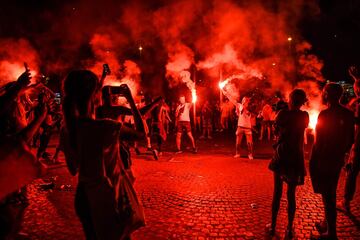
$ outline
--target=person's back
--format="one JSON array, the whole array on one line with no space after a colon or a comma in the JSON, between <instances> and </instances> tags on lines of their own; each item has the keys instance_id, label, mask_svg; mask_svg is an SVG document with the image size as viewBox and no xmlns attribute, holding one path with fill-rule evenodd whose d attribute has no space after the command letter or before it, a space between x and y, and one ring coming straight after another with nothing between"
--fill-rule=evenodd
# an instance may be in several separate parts
<instances>
[{"instance_id":1,"label":"person's back","mask_svg":"<svg viewBox=\"0 0 360 240\"><path fill-rule=\"evenodd\" d=\"M351 145L353 141L354 115L351 111L344 107L340 105L334 105L323 111L319 114L316 130L316 145L317 149L321 151L325 156L320 159L329 163L321 166L338 167L344 163L343 155L347 152ZM329 161L334 161L331 163L327 162Z\"/></svg>"},{"instance_id":2,"label":"person's back","mask_svg":"<svg viewBox=\"0 0 360 240\"><path fill-rule=\"evenodd\" d=\"M111 120L101 120L83 119L78 122L78 137L77 139L78 145L79 177L79 181L92 182L99 180L104 177L106 178L110 178L112 184L116 183L120 170L119 165L120 167L119 142L119 137L121 124Z\"/></svg>"},{"instance_id":3,"label":"person's back","mask_svg":"<svg viewBox=\"0 0 360 240\"><path fill-rule=\"evenodd\" d=\"M284 143L290 148L298 150L302 150L304 141L304 130L307 128L309 119L307 112L299 110L281 110L278 115L276 122L276 126L279 127L279 142Z\"/></svg>"}]
</instances>

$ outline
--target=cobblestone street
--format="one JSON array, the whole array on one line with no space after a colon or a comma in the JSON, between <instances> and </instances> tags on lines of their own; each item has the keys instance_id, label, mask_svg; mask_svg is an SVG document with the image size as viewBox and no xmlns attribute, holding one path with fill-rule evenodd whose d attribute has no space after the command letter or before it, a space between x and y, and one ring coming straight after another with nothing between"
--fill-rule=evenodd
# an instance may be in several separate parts
<instances>
[{"instance_id":1,"label":"cobblestone street","mask_svg":"<svg viewBox=\"0 0 360 240\"><path fill-rule=\"evenodd\" d=\"M133 239L265 239L265 226L270 220L270 214L273 185L271 172L267 168L270 155L263 154L260 158L251 161L245 158L237 159L232 158L232 143L208 142L200 143L199 154L184 153L177 156L168 151L157 161L152 160L150 156L135 157L133 169L136 176L135 187L143 203L146 215L147 225L133 234ZM25 211L22 232L26 233L29 239L84 239L81 227L74 211L73 202L76 183L76 178L72 178L68 173L66 167L50 169L47 177L57 176L55 189L51 190L40 190L38 186L42 179L36 181L28 187L30 204ZM307 177L305 186L298 188L297 195L297 209L295 223L296 239L310 239L312 234L316 234L315 223L323 218L322 204L319 196L313 194L309 177ZM352 205L352 216L347 216L340 211L338 215L338 233L340 239L360 239L360 194L358 193ZM286 200L282 200L277 229L279 239L283 238L287 222L286 211ZM342 194L344 179L342 175L338 194ZM69 184L73 187L67 189L60 186Z\"/></svg>"}]
</instances>

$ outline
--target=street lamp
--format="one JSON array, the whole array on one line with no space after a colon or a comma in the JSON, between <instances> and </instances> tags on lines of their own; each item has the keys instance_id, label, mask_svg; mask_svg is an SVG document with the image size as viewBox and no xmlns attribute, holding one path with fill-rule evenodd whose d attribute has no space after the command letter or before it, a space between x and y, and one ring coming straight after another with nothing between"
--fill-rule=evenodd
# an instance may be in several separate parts
<instances>
[{"instance_id":1,"label":"street lamp","mask_svg":"<svg viewBox=\"0 0 360 240\"><path fill-rule=\"evenodd\" d=\"M292 38L292 37L289 36L287 39L290 43L293 39Z\"/></svg>"},{"instance_id":2,"label":"street lamp","mask_svg":"<svg viewBox=\"0 0 360 240\"><path fill-rule=\"evenodd\" d=\"M140 56L141 58L143 48L140 44L140 46L138 48Z\"/></svg>"}]
</instances>

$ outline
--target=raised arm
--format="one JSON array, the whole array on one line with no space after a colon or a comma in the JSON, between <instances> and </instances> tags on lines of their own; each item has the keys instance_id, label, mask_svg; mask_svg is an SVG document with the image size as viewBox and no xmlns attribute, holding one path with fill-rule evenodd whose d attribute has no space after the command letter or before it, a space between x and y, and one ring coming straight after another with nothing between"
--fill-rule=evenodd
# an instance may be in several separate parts
<instances>
[{"instance_id":1,"label":"raised arm","mask_svg":"<svg viewBox=\"0 0 360 240\"><path fill-rule=\"evenodd\" d=\"M145 131L143 120L141 115L138 109L137 108L134 100L130 90L128 86L125 84L121 84L123 85L119 86L123 88L123 94L127 100L130 106L132 113L133 117L134 115L135 129L143 134Z\"/></svg>"},{"instance_id":2,"label":"raised arm","mask_svg":"<svg viewBox=\"0 0 360 240\"><path fill-rule=\"evenodd\" d=\"M355 66L351 66L348 70L349 75L355 80L353 81L360 81L360 79L358 75L357 70Z\"/></svg>"},{"instance_id":3,"label":"raised arm","mask_svg":"<svg viewBox=\"0 0 360 240\"><path fill-rule=\"evenodd\" d=\"M10 86L0 98L0 116L1 116L7 112L12 105L11 103L15 100L24 88L29 85L31 77L31 75L29 71L25 71L18 79L17 81Z\"/></svg>"},{"instance_id":4,"label":"raised arm","mask_svg":"<svg viewBox=\"0 0 360 240\"><path fill-rule=\"evenodd\" d=\"M142 116L146 115L147 114L153 110L156 106L160 104L160 102L164 99L161 96L157 98L149 104L139 109L140 112Z\"/></svg>"}]
</instances>

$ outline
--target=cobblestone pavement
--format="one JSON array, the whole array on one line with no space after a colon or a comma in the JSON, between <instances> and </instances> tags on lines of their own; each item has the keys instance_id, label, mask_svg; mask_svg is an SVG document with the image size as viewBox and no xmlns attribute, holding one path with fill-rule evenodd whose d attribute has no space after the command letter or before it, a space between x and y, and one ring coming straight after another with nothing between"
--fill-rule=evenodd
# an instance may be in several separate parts
<instances>
[{"instance_id":1,"label":"cobblestone pavement","mask_svg":"<svg viewBox=\"0 0 360 240\"><path fill-rule=\"evenodd\" d=\"M201 143L198 154L185 153L178 155L168 152L164 154L159 161L152 160L150 155L135 158L133 169L137 178L135 187L142 200L145 209L147 225L133 234L134 239L265 239L265 225L270 221L270 208L273 188L271 172L267 169L268 161L263 154L261 159L249 160L244 158L238 159L233 158L230 142L226 144L222 141ZM51 169L48 177L57 176L55 189L50 191L40 190L38 186L43 180L39 179L28 187L30 204L25 211L22 232L27 233L30 239L84 239L80 225L73 208L74 189L61 189L61 185L67 184L76 185L76 179L71 177L67 172L66 167ZM319 196L312 193L310 180L307 176L305 185L299 188L297 192L297 208L295 224L296 239L309 239L312 233L317 233L314 227L315 223L323 218L322 205ZM340 239L360 239L360 196L358 192L352 206L353 215L347 216L339 211L338 218L338 230ZM282 200L278 223L278 239L283 238L284 233L287 222L286 213L286 200ZM344 185L342 176L338 193L340 197ZM263 148L258 146L258 152Z\"/></svg>"}]
</instances>

